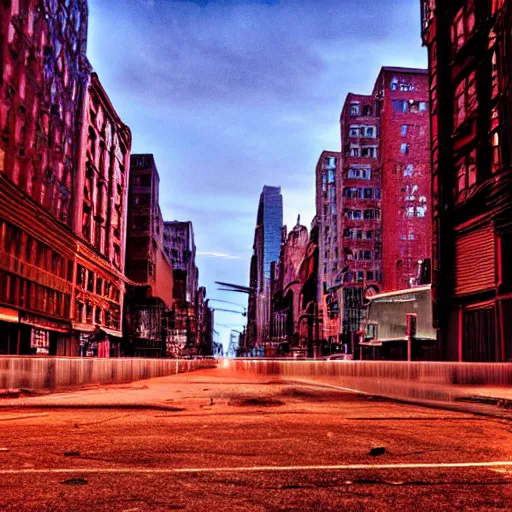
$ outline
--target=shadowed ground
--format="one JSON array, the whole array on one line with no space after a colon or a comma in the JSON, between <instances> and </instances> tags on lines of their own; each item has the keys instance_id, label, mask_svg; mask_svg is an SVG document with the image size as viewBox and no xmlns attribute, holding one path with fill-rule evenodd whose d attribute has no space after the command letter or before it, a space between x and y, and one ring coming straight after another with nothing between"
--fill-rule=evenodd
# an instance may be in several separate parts
<instances>
[{"instance_id":1,"label":"shadowed ground","mask_svg":"<svg viewBox=\"0 0 512 512\"><path fill-rule=\"evenodd\" d=\"M512 424L507 420L419 407L320 388L285 384L232 373L220 368L118 386L95 388L78 392L0 401L0 510L39 511L144 511L151 510L230 511L296 511L300 510L437 511L509 510L512 496L512 464L512 437ZM385 448L382 455L370 456L371 448ZM498 461L493 467L478 465Z\"/></svg>"}]
</instances>

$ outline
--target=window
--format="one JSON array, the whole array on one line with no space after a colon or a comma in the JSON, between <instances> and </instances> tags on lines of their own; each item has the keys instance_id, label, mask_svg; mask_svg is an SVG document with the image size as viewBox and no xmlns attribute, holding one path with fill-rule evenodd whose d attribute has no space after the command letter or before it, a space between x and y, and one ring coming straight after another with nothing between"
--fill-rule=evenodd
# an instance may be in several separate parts
<instances>
[{"instance_id":1,"label":"window","mask_svg":"<svg viewBox=\"0 0 512 512\"><path fill-rule=\"evenodd\" d=\"M371 169L365 168L350 168L348 172L347 178L350 179L361 179L370 180L371 178Z\"/></svg>"},{"instance_id":2,"label":"window","mask_svg":"<svg viewBox=\"0 0 512 512\"><path fill-rule=\"evenodd\" d=\"M476 74L474 70L465 78L460 82L456 89L454 103L454 122L455 128L459 126L476 110L478 103L476 89Z\"/></svg>"},{"instance_id":3,"label":"window","mask_svg":"<svg viewBox=\"0 0 512 512\"><path fill-rule=\"evenodd\" d=\"M336 158L334 157L326 157L324 162L324 166L327 168L331 169L336 167Z\"/></svg>"},{"instance_id":4,"label":"window","mask_svg":"<svg viewBox=\"0 0 512 512\"><path fill-rule=\"evenodd\" d=\"M471 153L459 161L456 166L457 171L455 197L459 200L465 199L468 193L473 187L477 181L476 156L476 150L473 150Z\"/></svg>"},{"instance_id":5,"label":"window","mask_svg":"<svg viewBox=\"0 0 512 512\"><path fill-rule=\"evenodd\" d=\"M366 116L372 116L373 114L373 110L372 106L368 105L367 105L363 107L363 115Z\"/></svg>"},{"instance_id":6,"label":"window","mask_svg":"<svg viewBox=\"0 0 512 512\"><path fill-rule=\"evenodd\" d=\"M419 112L423 112L427 111L428 107L428 102L422 101L419 102L419 106L418 108Z\"/></svg>"},{"instance_id":7,"label":"window","mask_svg":"<svg viewBox=\"0 0 512 512\"><path fill-rule=\"evenodd\" d=\"M415 208L413 207L407 207L406 211L406 215L409 217L411 217L415 215Z\"/></svg>"},{"instance_id":8,"label":"window","mask_svg":"<svg viewBox=\"0 0 512 512\"><path fill-rule=\"evenodd\" d=\"M353 188L346 187L343 191L343 196L349 199L357 199L361 198L361 189L357 188Z\"/></svg>"},{"instance_id":9,"label":"window","mask_svg":"<svg viewBox=\"0 0 512 512\"><path fill-rule=\"evenodd\" d=\"M375 210L365 210L364 213L364 219L367 220L372 220L376 218L375 214Z\"/></svg>"},{"instance_id":10,"label":"window","mask_svg":"<svg viewBox=\"0 0 512 512\"><path fill-rule=\"evenodd\" d=\"M390 86L391 90L395 91L398 90L398 86L399 84L398 79L397 77L393 77L391 81Z\"/></svg>"},{"instance_id":11,"label":"window","mask_svg":"<svg viewBox=\"0 0 512 512\"><path fill-rule=\"evenodd\" d=\"M361 210L347 210L346 215L347 219L352 220L359 220L362 218L362 214Z\"/></svg>"},{"instance_id":12,"label":"window","mask_svg":"<svg viewBox=\"0 0 512 512\"><path fill-rule=\"evenodd\" d=\"M393 100L392 104L395 111L395 112L400 113L407 113L409 110L409 103L405 100Z\"/></svg>"},{"instance_id":13,"label":"window","mask_svg":"<svg viewBox=\"0 0 512 512\"><path fill-rule=\"evenodd\" d=\"M364 158L369 158L376 159L377 157L377 148L374 146L363 146L361 149L361 156Z\"/></svg>"},{"instance_id":14,"label":"window","mask_svg":"<svg viewBox=\"0 0 512 512\"><path fill-rule=\"evenodd\" d=\"M362 240L363 238L363 232L360 230L359 229L356 233L356 237L354 237L358 240Z\"/></svg>"},{"instance_id":15,"label":"window","mask_svg":"<svg viewBox=\"0 0 512 512\"><path fill-rule=\"evenodd\" d=\"M365 236L365 237L367 240L371 240L373 237L373 231L369 230L371 231L366 231Z\"/></svg>"},{"instance_id":16,"label":"window","mask_svg":"<svg viewBox=\"0 0 512 512\"><path fill-rule=\"evenodd\" d=\"M402 143L401 146L400 150L402 154L404 154L408 155L409 153L409 148L410 148L409 144L406 143Z\"/></svg>"},{"instance_id":17,"label":"window","mask_svg":"<svg viewBox=\"0 0 512 512\"><path fill-rule=\"evenodd\" d=\"M335 183L336 181L336 174L335 170L331 169L328 172L328 183L331 184Z\"/></svg>"},{"instance_id":18,"label":"window","mask_svg":"<svg viewBox=\"0 0 512 512\"><path fill-rule=\"evenodd\" d=\"M369 138L375 138L376 136L376 128L372 126L368 126L364 128L364 137Z\"/></svg>"},{"instance_id":19,"label":"window","mask_svg":"<svg viewBox=\"0 0 512 512\"><path fill-rule=\"evenodd\" d=\"M350 157L354 157L356 158L360 157L360 148L359 146L351 145L350 150Z\"/></svg>"},{"instance_id":20,"label":"window","mask_svg":"<svg viewBox=\"0 0 512 512\"><path fill-rule=\"evenodd\" d=\"M459 10L455 16L451 28L452 54L454 55L462 48L473 32L475 25L475 16L473 0L469 0L464 7Z\"/></svg>"},{"instance_id":21,"label":"window","mask_svg":"<svg viewBox=\"0 0 512 512\"><path fill-rule=\"evenodd\" d=\"M374 281L374 272L372 271L367 271L366 276L367 276L367 280L370 281Z\"/></svg>"},{"instance_id":22,"label":"window","mask_svg":"<svg viewBox=\"0 0 512 512\"><path fill-rule=\"evenodd\" d=\"M364 272L362 271L357 271L356 274L356 281L359 282L363 282L364 280Z\"/></svg>"},{"instance_id":23,"label":"window","mask_svg":"<svg viewBox=\"0 0 512 512\"><path fill-rule=\"evenodd\" d=\"M375 187L374 195L375 199L381 199L381 190L378 186L376 189Z\"/></svg>"},{"instance_id":24,"label":"window","mask_svg":"<svg viewBox=\"0 0 512 512\"><path fill-rule=\"evenodd\" d=\"M492 158L491 167L493 173L501 169L502 165L501 157L500 136L498 131L494 131L491 136L491 146Z\"/></svg>"},{"instance_id":25,"label":"window","mask_svg":"<svg viewBox=\"0 0 512 512\"><path fill-rule=\"evenodd\" d=\"M415 87L412 83L403 81L403 82L400 83L400 91L404 92L413 91L415 90Z\"/></svg>"},{"instance_id":26,"label":"window","mask_svg":"<svg viewBox=\"0 0 512 512\"><path fill-rule=\"evenodd\" d=\"M360 107L359 103L351 103L350 106L350 115L353 116L359 116L360 114Z\"/></svg>"},{"instance_id":27,"label":"window","mask_svg":"<svg viewBox=\"0 0 512 512\"><path fill-rule=\"evenodd\" d=\"M373 197L373 189L369 188L365 188L364 191L364 198L367 199L372 199Z\"/></svg>"},{"instance_id":28,"label":"window","mask_svg":"<svg viewBox=\"0 0 512 512\"><path fill-rule=\"evenodd\" d=\"M343 236L345 238L351 238L351 229L344 229Z\"/></svg>"},{"instance_id":29,"label":"window","mask_svg":"<svg viewBox=\"0 0 512 512\"><path fill-rule=\"evenodd\" d=\"M408 125L402 125L401 130L401 136L403 137L407 136L408 130Z\"/></svg>"},{"instance_id":30,"label":"window","mask_svg":"<svg viewBox=\"0 0 512 512\"><path fill-rule=\"evenodd\" d=\"M416 209L416 216L422 218L426 216L426 214L427 208L424 206L417 206Z\"/></svg>"},{"instance_id":31,"label":"window","mask_svg":"<svg viewBox=\"0 0 512 512\"><path fill-rule=\"evenodd\" d=\"M360 127L358 126L350 126L349 132L349 136L352 137L360 137Z\"/></svg>"}]
</instances>

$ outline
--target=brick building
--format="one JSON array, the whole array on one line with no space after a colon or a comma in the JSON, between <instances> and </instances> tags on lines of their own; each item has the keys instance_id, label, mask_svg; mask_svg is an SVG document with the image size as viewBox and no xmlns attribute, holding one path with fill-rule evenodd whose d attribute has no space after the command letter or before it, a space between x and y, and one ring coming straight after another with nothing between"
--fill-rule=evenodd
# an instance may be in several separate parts
<instances>
[{"instance_id":1,"label":"brick building","mask_svg":"<svg viewBox=\"0 0 512 512\"><path fill-rule=\"evenodd\" d=\"M173 271L171 262L164 250L163 239L164 225L159 203L159 176L153 154L137 154L131 156L129 204L126 257L126 277L133 282L127 287L127 295L125 311L126 335L125 354L146 357L162 357L166 355L167 346L170 342L172 323L172 309L174 305L173 292Z\"/></svg>"},{"instance_id":2,"label":"brick building","mask_svg":"<svg viewBox=\"0 0 512 512\"><path fill-rule=\"evenodd\" d=\"M338 182L341 165L341 156L340 152L323 151L319 158L316 168L316 217L318 221L319 239L319 258L318 281L319 286L318 295L320 314L322 321L322 338L332 341L337 342L341 331L339 300L339 273L341 269L340 264L338 224L338 213L340 205Z\"/></svg>"},{"instance_id":3,"label":"brick building","mask_svg":"<svg viewBox=\"0 0 512 512\"><path fill-rule=\"evenodd\" d=\"M359 330L364 313L364 297L369 294L406 288L420 284L418 265L431 257L431 227L430 158L427 71L404 68L382 67L371 95L348 94L340 119L342 153L338 184L339 210L338 221L339 260L337 274L334 278L333 289L331 303L335 300L340 302L342 342L351 350L355 347L355 333Z\"/></svg>"},{"instance_id":4,"label":"brick building","mask_svg":"<svg viewBox=\"0 0 512 512\"><path fill-rule=\"evenodd\" d=\"M374 96L348 94L340 117L342 157L338 182L338 194L340 198L338 222L338 234L339 252L338 273L335 279L335 285L343 285L337 293L341 309L341 325L342 341L348 348L353 345L353 336L360 326L363 313L362 306L365 293L370 290L379 290L382 285L381 167L380 160L380 121Z\"/></svg>"},{"instance_id":5,"label":"brick building","mask_svg":"<svg viewBox=\"0 0 512 512\"><path fill-rule=\"evenodd\" d=\"M112 105L96 74L89 75L83 108L78 169L75 178L73 209L73 229L79 240L76 253L75 287L73 299L72 328L79 343L81 354L120 355L120 345L122 334L122 316L125 287L124 277L127 211L131 132L121 120Z\"/></svg>"},{"instance_id":6,"label":"brick building","mask_svg":"<svg viewBox=\"0 0 512 512\"><path fill-rule=\"evenodd\" d=\"M431 189L430 138L428 106L429 97L428 88L428 71L419 69L384 67L379 74L373 93L376 103L376 113L380 118L380 157L382 208L382 291L391 291L407 288L418 284L418 261L430 258L432 234L431 211Z\"/></svg>"},{"instance_id":7,"label":"brick building","mask_svg":"<svg viewBox=\"0 0 512 512\"><path fill-rule=\"evenodd\" d=\"M106 356L118 353L123 287L123 254L126 206L127 164L131 141L129 129L120 121L96 75L92 75L85 53L87 36L87 4L85 0L42 2L27 0L23 2L1 2L0 8L0 353L78 355L81 342L93 354ZM85 228L83 222L87 207L90 213Z\"/></svg>"},{"instance_id":8,"label":"brick building","mask_svg":"<svg viewBox=\"0 0 512 512\"><path fill-rule=\"evenodd\" d=\"M463 361L510 361L512 357L512 278L510 263L512 252L512 60L512 7L508 0L422 0L422 36L429 53L434 220L433 278L434 316L444 359Z\"/></svg>"},{"instance_id":9,"label":"brick building","mask_svg":"<svg viewBox=\"0 0 512 512\"><path fill-rule=\"evenodd\" d=\"M271 279L272 302L271 309L271 328L270 337L278 354L288 354L294 351L298 345L299 339L298 330L299 324L301 292L302 284L300 278L300 268L304 260L309 240L308 228L300 224L300 218L298 218L297 223L287 235L285 225L282 233L283 239L279 259L273 267Z\"/></svg>"}]
</instances>

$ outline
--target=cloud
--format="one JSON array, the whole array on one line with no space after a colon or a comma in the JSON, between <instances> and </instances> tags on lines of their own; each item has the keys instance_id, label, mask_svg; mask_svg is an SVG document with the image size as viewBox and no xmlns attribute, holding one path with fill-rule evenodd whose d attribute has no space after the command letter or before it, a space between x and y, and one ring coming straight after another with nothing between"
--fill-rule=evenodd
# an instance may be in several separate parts
<instances>
[{"instance_id":1,"label":"cloud","mask_svg":"<svg viewBox=\"0 0 512 512\"><path fill-rule=\"evenodd\" d=\"M140 0L90 0L89 57L121 118L130 126L133 134L133 152L149 152L155 155L160 177L160 198L164 219L192 220L200 258L200 283L212 288L215 278L242 284L247 282L259 195L264 184L282 186L285 222L292 227L299 212L303 224L309 227L315 211L314 174L317 161L323 149L340 150L339 114L348 92L370 93L381 65L426 67L426 52L420 38L420 1L414 0Z\"/></svg>"},{"instance_id":2,"label":"cloud","mask_svg":"<svg viewBox=\"0 0 512 512\"><path fill-rule=\"evenodd\" d=\"M196 254L198 256L204 256L216 258L229 259L241 259L241 257L239 256L231 255L222 253L214 252L201 251L197 251Z\"/></svg>"}]
</instances>

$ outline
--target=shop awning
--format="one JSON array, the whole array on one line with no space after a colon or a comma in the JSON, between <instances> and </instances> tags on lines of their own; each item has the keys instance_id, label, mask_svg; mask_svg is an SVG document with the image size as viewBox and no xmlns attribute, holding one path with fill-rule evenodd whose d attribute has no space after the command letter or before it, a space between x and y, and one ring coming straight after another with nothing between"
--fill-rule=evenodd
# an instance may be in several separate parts
<instances>
[{"instance_id":1,"label":"shop awning","mask_svg":"<svg viewBox=\"0 0 512 512\"><path fill-rule=\"evenodd\" d=\"M0 321L16 323L20 322L19 321L19 314L17 310L12 309L8 308L0 307Z\"/></svg>"},{"instance_id":2,"label":"shop awning","mask_svg":"<svg viewBox=\"0 0 512 512\"><path fill-rule=\"evenodd\" d=\"M121 338L123 335L122 331L119 331L105 327L100 327L101 332L102 331L109 336Z\"/></svg>"},{"instance_id":3,"label":"shop awning","mask_svg":"<svg viewBox=\"0 0 512 512\"><path fill-rule=\"evenodd\" d=\"M97 329L95 325L89 324L80 323L76 322L72 322L71 325L72 325L72 329L81 332L88 333L92 333L96 332Z\"/></svg>"}]
</instances>

